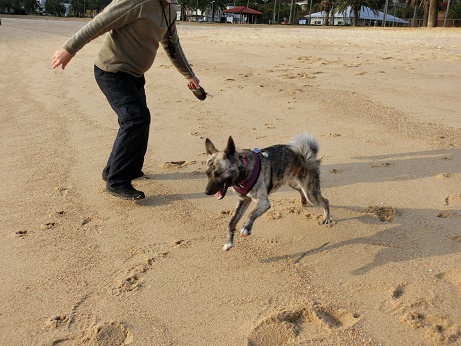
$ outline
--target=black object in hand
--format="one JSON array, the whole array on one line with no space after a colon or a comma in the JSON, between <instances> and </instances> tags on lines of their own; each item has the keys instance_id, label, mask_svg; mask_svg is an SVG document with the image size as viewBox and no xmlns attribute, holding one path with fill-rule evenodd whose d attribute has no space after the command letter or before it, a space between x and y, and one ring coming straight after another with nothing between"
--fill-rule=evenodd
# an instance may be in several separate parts
<instances>
[{"instance_id":1,"label":"black object in hand","mask_svg":"<svg viewBox=\"0 0 461 346\"><path fill-rule=\"evenodd\" d=\"M203 88L204 87L197 88L193 87L195 86L191 84L188 85L189 88L193 93L196 97L198 99L202 101L206 99L206 96L207 94Z\"/></svg>"}]
</instances>

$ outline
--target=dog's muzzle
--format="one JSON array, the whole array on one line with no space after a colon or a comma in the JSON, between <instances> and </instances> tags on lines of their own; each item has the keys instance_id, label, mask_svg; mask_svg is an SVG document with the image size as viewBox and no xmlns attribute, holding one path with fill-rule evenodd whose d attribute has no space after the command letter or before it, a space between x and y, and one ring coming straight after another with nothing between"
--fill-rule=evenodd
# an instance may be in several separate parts
<instances>
[{"instance_id":1,"label":"dog's muzzle","mask_svg":"<svg viewBox=\"0 0 461 346\"><path fill-rule=\"evenodd\" d=\"M222 187L215 188L209 187L207 185L206 191L205 189L205 194L209 195L213 195L213 194L220 200L224 198L226 194L228 187L228 186L227 182L224 182Z\"/></svg>"}]
</instances>

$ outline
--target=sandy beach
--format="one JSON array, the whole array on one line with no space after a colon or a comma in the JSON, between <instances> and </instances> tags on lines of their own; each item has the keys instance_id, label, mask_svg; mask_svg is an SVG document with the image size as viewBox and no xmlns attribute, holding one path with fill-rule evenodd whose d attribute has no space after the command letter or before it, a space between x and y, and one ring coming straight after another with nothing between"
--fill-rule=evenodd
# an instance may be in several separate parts
<instances>
[{"instance_id":1,"label":"sandy beach","mask_svg":"<svg viewBox=\"0 0 461 346\"><path fill-rule=\"evenodd\" d=\"M144 166L145 178L134 180L135 187L145 192L147 198L136 202L120 200L106 193L101 174L118 128L116 117L93 79L93 62L103 38L96 39L79 52L65 70L51 70L51 55L87 21L2 17L0 29L1 170L0 257L0 345L169 345L173 346L418 345L461 345L461 29L435 29L217 25L178 23L182 46L209 97L202 103L186 88L186 81L174 68L162 50L146 77L146 92L152 119L149 146ZM286 187L271 195L272 208L255 222L251 237L237 237L234 249L222 251L228 221L238 199L230 191L222 201L205 194L205 138L209 138L221 150L231 135L239 148L263 148L273 144L288 143L292 137L307 130L316 137L320 147L322 193L330 201L332 225L319 225L323 210L317 206L301 207L298 193Z\"/></svg>"}]
</instances>

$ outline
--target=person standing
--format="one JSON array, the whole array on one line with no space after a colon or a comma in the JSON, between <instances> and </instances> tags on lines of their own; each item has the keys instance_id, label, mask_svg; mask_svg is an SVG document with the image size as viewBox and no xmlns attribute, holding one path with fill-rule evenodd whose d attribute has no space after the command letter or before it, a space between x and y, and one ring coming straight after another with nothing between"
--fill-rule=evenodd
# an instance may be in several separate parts
<instances>
[{"instance_id":1,"label":"person standing","mask_svg":"<svg viewBox=\"0 0 461 346\"><path fill-rule=\"evenodd\" d=\"M92 40L106 33L107 34L95 58L94 73L96 81L118 118L119 129L106 165L101 176L106 182L106 191L115 196L124 199L145 199L145 194L132 186L132 180L143 176L142 168L148 143L151 116L146 101L144 74L150 69L154 62L158 48L162 46L175 67L188 81L188 86L193 90L200 89L200 81L195 75L185 56L180 44L175 22L177 13L175 0L113 0L105 9L81 29L52 55L52 69L61 66L63 70L79 50Z\"/></svg>"}]
</instances>

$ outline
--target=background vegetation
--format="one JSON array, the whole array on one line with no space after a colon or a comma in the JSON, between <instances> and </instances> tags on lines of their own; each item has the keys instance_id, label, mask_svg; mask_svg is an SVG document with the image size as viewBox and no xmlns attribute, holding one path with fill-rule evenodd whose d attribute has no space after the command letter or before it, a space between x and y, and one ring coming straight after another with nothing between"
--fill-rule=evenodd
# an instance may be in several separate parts
<instances>
[{"instance_id":1,"label":"background vegetation","mask_svg":"<svg viewBox=\"0 0 461 346\"><path fill-rule=\"evenodd\" d=\"M291 24L297 24L299 19L309 14L309 10L316 12L324 10L326 12L341 10L351 6L354 11L358 11L362 5L375 10L383 11L386 0L308 0L307 5L303 6L295 4L295 0L234 0L233 3L225 0L178 0L181 10L181 20L188 20L187 16L188 10L198 10L198 13L214 12L218 9L226 9L227 5L246 6L261 11L262 15L258 17L257 22L267 24L274 21L279 23L285 20ZM46 0L44 12L40 8L38 0L0 0L0 13L29 14L39 14L57 16L65 16L67 6L71 5L70 16L79 17L99 12L112 1L110 0ZM422 26L437 26L437 18L440 10L445 10L448 6L448 0L406 0L408 3L399 3L393 8L394 0L388 0L388 13L404 19L414 19L420 21ZM455 25L461 26L461 0L451 0L447 15L448 19L454 20Z\"/></svg>"}]
</instances>

